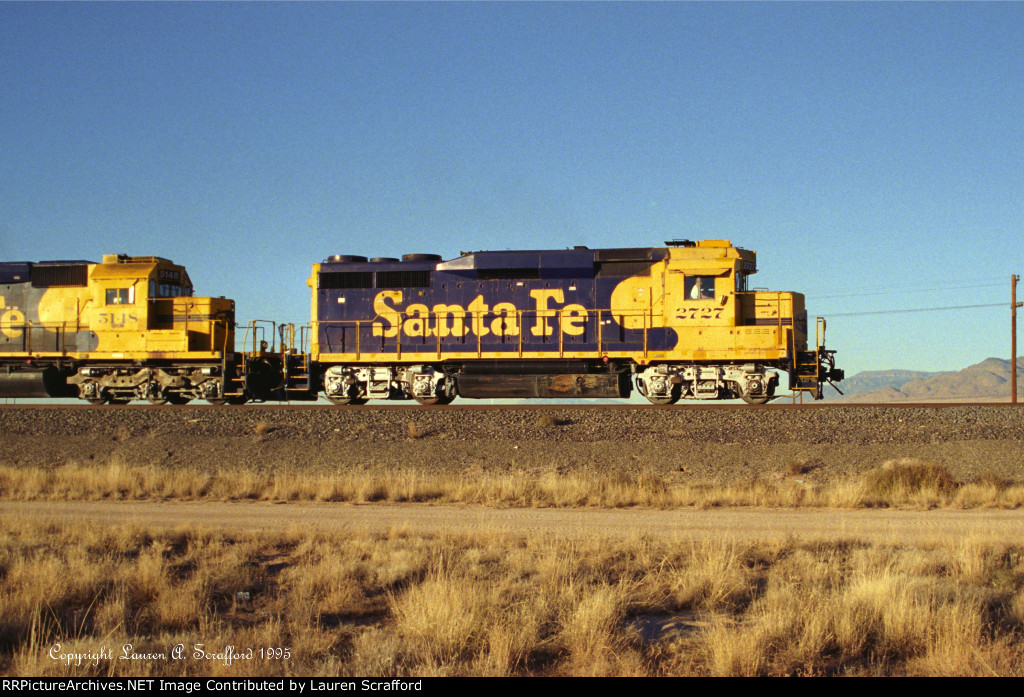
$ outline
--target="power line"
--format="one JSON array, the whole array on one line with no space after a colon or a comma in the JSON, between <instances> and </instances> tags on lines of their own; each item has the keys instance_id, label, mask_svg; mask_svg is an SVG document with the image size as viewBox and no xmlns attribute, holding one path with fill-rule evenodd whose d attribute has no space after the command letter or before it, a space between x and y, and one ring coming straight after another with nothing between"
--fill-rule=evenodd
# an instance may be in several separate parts
<instances>
[{"instance_id":1,"label":"power line","mask_svg":"<svg viewBox=\"0 0 1024 697\"><path fill-rule=\"evenodd\" d=\"M981 276L964 276L956 277L956 282L945 283L940 286L942 276L924 274L915 276L916 280L907 280L903 282L894 282L902 278L909 278L905 276L882 276L880 282L888 289L909 289L922 288L926 284L939 287L961 287L960 283L975 285L1005 285L1000 282L994 281L991 275ZM818 293L832 293L857 292L863 288L855 287L844 288L834 285L826 287L818 287L802 291L807 295Z\"/></svg>"},{"instance_id":2,"label":"power line","mask_svg":"<svg viewBox=\"0 0 1024 697\"><path fill-rule=\"evenodd\" d=\"M988 304L938 307L873 311L842 313L825 313L824 316L828 318L855 316L875 315L942 311L983 308L1000 307L1004 307L1007 303L994 303Z\"/></svg>"},{"instance_id":3,"label":"power line","mask_svg":"<svg viewBox=\"0 0 1024 697\"><path fill-rule=\"evenodd\" d=\"M806 294L805 297L809 300L816 300L864 296L888 295L893 293L898 286L886 286L886 289L871 291L843 292L826 295L822 295ZM929 287L916 287L906 290L899 290L901 294L920 292L949 291L952 288L948 285ZM965 289L970 289L1003 286L1003 283L980 283L982 284L962 285L958 285L954 288L958 292Z\"/></svg>"}]
</instances>

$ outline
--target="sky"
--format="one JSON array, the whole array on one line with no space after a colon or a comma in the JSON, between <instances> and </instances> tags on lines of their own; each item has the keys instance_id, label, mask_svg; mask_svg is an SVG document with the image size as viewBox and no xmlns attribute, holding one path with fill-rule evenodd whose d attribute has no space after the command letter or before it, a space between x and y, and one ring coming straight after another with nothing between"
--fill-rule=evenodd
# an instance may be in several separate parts
<instances>
[{"instance_id":1,"label":"sky","mask_svg":"<svg viewBox=\"0 0 1024 697\"><path fill-rule=\"evenodd\" d=\"M728 239L759 254L753 287L804 292L810 315L828 319L827 343L848 373L881 369L955 370L1010 351L1010 275L1021 274L1024 216L1024 3L2 3L0 14L0 260L92 259L111 253L164 256L187 266L197 294L233 297L241 320L308 321L310 266L335 253L385 257L424 251L450 258L468 250L657 246L670 239ZM918 313L907 309L999 305Z\"/></svg>"}]
</instances>

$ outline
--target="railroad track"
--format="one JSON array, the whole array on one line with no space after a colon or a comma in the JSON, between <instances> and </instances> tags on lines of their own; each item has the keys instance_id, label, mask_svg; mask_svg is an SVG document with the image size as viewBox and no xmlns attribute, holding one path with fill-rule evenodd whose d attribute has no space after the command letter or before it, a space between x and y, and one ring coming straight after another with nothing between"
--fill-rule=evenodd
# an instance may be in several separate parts
<instances>
[{"instance_id":1,"label":"railroad track","mask_svg":"<svg viewBox=\"0 0 1024 697\"><path fill-rule=\"evenodd\" d=\"M0 409L89 410L111 411L126 410L190 410L263 411L276 409L287 410L317 410L324 409L344 411L400 410L445 411L467 411L510 410L514 411L617 410L659 410L680 411L707 410L756 412L761 410L884 409L949 409L978 407L1016 409L1024 412L1024 403L1012 404L1008 402L898 402L864 403L826 402L790 403L782 400L765 406L753 406L743 403L707 403L691 402L672 405L653 405L645 403L564 403L494 404L456 403L442 406L424 407L412 401L398 404L388 403L370 404L355 406L333 405L326 402L310 403L306 402L288 403L271 402L240 405L212 405L203 403L173 406L157 406L149 404L109 405L40 403L36 404L18 403L0 404Z\"/></svg>"}]
</instances>

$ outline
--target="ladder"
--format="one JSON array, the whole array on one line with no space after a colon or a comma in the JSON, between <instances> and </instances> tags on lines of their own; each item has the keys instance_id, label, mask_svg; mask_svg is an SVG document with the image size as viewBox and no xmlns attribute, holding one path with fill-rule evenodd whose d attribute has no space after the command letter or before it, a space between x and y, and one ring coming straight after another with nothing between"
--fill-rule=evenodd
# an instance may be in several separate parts
<instances>
[{"instance_id":1,"label":"ladder","mask_svg":"<svg viewBox=\"0 0 1024 697\"><path fill-rule=\"evenodd\" d=\"M794 396L801 393L801 402L803 393L809 393L816 400L823 399L823 386L830 378L829 366L833 363L832 355L834 351L828 351L824 348L826 323L824 318L816 317L816 330L815 349L809 350L793 351L791 358L790 379L790 389Z\"/></svg>"},{"instance_id":2,"label":"ladder","mask_svg":"<svg viewBox=\"0 0 1024 697\"><path fill-rule=\"evenodd\" d=\"M314 401L317 397L317 391L312 383L311 370L311 354L306 350L307 326L300 326L297 333L295 325L291 323L280 325L280 351L283 376L282 387L282 396L285 401Z\"/></svg>"}]
</instances>

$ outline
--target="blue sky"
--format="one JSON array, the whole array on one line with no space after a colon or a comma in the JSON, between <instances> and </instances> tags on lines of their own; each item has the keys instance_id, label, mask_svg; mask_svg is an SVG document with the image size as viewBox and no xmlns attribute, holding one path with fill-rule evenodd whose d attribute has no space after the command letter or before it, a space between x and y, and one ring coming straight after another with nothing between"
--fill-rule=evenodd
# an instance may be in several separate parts
<instances>
[{"instance_id":1,"label":"blue sky","mask_svg":"<svg viewBox=\"0 0 1024 697\"><path fill-rule=\"evenodd\" d=\"M334 253L388 256L427 251L451 257L464 250L658 245L670 238L725 238L759 253L758 287L806 292L810 313L829 316L829 343L848 372L889 368L954 369L1009 352L1009 277L1021 270L1024 220L1024 3L209 3L0 3L0 260L97 259L104 253L156 254L187 264L198 293L235 297L241 319L307 320L309 266ZM876 315L854 313L996 303L1004 307Z\"/></svg>"}]
</instances>

